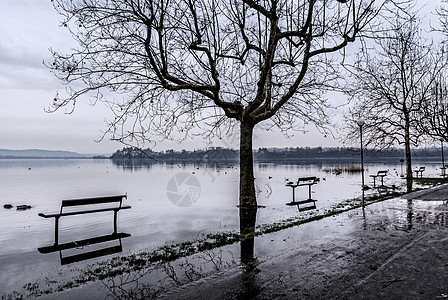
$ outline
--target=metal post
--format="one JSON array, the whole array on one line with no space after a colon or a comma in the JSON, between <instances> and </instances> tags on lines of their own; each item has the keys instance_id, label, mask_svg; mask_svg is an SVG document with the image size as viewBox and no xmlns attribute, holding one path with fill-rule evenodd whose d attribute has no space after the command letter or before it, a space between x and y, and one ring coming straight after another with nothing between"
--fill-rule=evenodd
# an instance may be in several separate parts
<instances>
[{"instance_id":1,"label":"metal post","mask_svg":"<svg viewBox=\"0 0 448 300\"><path fill-rule=\"evenodd\" d=\"M362 131L362 126L360 126L360 134L361 150L361 164L362 180L362 188L364 189L365 182L364 175L364 167L363 152L363 148Z\"/></svg>"},{"instance_id":2,"label":"metal post","mask_svg":"<svg viewBox=\"0 0 448 300\"><path fill-rule=\"evenodd\" d=\"M57 247L58 243L58 229L59 217L55 217L55 244Z\"/></svg>"},{"instance_id":3,"label":"metal post","mask_svg":"<svg viewBox=\"0 0 448 300\"><path fill-rule=\"evenodd\" d=\"M294 204L295 200L295 188L297 187L293 186L292 189L293 187L293 201L292 201Z\"/></svg>"},{"instance_id":4,"label":"metal post","mask_svg":"<svg viewBox=\"0 0 448 300\"><path fill-rule=\"evenodd\" d=\"M114 233L112 234L117 234L117 214L118 210L114 210Z\"/></svg>"},{"instance_id":5,"label":"metal post","mask_svg":"<svg viewBox=\"0 0 448 300\"><path fill-rule=\"evenodd\" d=\"M442 157L442 176L444 177L446 174L446 169L444 161L444 154L443 143L443 139L440 139L441 143Z\"/></svg>"},{"instance_id":6,"label":"metal post","mask_svg":"<svg viewBox=\"0 0 448 300\"><path fill-rule=\"evenodd\" d=\"M365 183L364 176L364 168L363 151L363 141L362 132L362 128L365 123L365 120L362 118L360 118L357 122L358 125L360 129L360 137L361 155L361 163L362 181L362 189L364 190Z\"/></svg>"},{"instance_id":7,"label":"metal post","mask_svg":"<svg viewBox=\"0 0 448 300\"><path fill-rule=\"evenodd\" d=\"M403 167L404 159L400 159L401 169L401 173L400 177L404 177L403 171Z\"/></svg>"}]
</instances>

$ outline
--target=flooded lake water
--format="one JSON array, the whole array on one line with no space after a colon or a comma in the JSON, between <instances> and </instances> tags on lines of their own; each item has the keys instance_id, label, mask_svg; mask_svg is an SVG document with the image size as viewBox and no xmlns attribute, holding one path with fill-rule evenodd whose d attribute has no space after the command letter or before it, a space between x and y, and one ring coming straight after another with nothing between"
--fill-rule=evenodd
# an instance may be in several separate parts
<instances>
[{"instance_id":1,"label":"flooded lake water","mask_svg":"<svg viewBox=\"0 0 448 300\"><path fill-rule=\"evenodd\" d=\"M239 166L224 164L185 164L121 165L109 160L74 159L70 160L23 160L5 159L0 161L0 225L0 295L10 293L39 278L51 277L64 272L69 272L70 268L81 268L89 263L119 255L128 254L169 244L197 238L204 234L226 231L239 231L238 191ZM256 225L267 225L304 215L312 215L335 207L341 202L361 196L361 173L343 171L352 163L304 164L287 165L259 163L254 166L258 203L264 207L257 210ZM38 212L59 211L62 200L109 195L128 195L124 202L133 208L118 212L118 231L132 235L119 241L122 252L63 266L61 253L40 254L37 248L54 244L54 218L45 219L38 216ZM62 217L59 221L59 244L100 236L110 235L113 231L113 212ZM292 189L284 184L308 176L318 176L321 182L312 186L312 197L317 200L315 210L300 213L296 207L284 205L292 200ZM369 175L381 170L389 170L384 183L388 186L403 187L405 183L401 176L400 161L396 163L369 163L365 165L365 182L372 187L373 181ZM415 166L425 166L424 177L440 177L439 162L435 161L416 162ZM295 200L305 200L308 196L308 187L297 187ZM16 210L17 205L30 205L28 210ZM13 204L13 209L3 208L4 204ZM335 172L334 168L341 168L341 172ZM376 193L373 188L366 193Z\"/></svg>"}]
</instances>

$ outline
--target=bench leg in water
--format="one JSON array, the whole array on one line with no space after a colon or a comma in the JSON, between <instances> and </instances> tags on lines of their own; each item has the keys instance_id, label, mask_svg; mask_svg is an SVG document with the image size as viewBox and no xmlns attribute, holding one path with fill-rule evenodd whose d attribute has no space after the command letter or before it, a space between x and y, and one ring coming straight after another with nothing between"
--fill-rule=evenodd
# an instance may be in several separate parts
<instances>
[{"instance_id":1,"label":"bench leg in water","mask_svg":"<svg viewBox=\"0 0 448 300\"><path fill-rule=\"evenodd\" d=\"M113 234L117 234L117 216L118 210L114 210L114 230Z\"/></svg>"},{"instance_id":2,"label":"bench leg in water","mask_svg":"<svg viewBox=\"0 0 448 300\"><path fill-rule=\"evenodd\" d=\"M290 206L295 205L297 204L295 200L295 188L298 186L296 185L287 185L292 188L292 202L286 203L286 205Z\"/></svg>"},{"instance_id":3,"label":"bench leg in water","mask_svg":"<svg viewBox=\"0 0 448 300\"><path fill-rule=\"evenodd\" d=\"M291 202L295 202L295 188L297 187L292 187L293 189L293 201Z\"/></svg>"},{"instance_id":4,"label":"bench leg in water","mask_svg":"<svg viewBox=\"0 0 448 300\"><path fill-rule=\"evenodd\" d=\"M58 237L59 217L55 217L55 243L53 244L58 245Z\"/></svg>"}]
</instances>

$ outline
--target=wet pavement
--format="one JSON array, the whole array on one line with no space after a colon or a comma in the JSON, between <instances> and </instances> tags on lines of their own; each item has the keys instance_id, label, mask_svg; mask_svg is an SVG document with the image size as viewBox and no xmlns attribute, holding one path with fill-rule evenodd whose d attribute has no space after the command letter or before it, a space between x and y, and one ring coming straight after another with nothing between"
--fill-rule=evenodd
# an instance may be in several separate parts
<instances>
[{"instance_id":1,"label":"wet pavement","mask_svg":"<svg viewBox=\"0 0 448 300\"><path fill-rule=\"evenodd\" d=\"M155 281L155 285L166 287L151 294L147 294L149 280L143 276L133 279L133 292L129 293L130 286L117 284L122 278L108 285L104 281L50 295L50 299L103 299L107 297L114 299L148 299L153 297L163 299L435 299L448 298L448 184L431 189L413 193L397 198L377 203L320 220L261 236L247 242L214 249L214 253L233 253L210 260L215 268L207 271L201 267L202 274L189 272L188 281L177 278L177 284L168 285L164 280ZM176 266L186 266L186 259ZM185 267L182 273L177 267L178 273L187 274ZM174 266L169 277L173 279Z\"/></svg>"}]
</instances>

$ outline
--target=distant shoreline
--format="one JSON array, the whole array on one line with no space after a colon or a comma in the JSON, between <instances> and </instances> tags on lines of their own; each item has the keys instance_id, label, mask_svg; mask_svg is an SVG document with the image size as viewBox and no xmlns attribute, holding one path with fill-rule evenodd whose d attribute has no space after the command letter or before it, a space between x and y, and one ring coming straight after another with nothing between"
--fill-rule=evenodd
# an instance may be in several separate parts
<instances>
[{"instance_id":1,"label":"distant shoreline","mask_svg":"<svg viewBox=\"0 0 448 300\"><path fill-rule=\"evenodd\" d=\"M13 159L21 159L26 160L33 159L53 159L57 160L74 159L78 160L91 159L110 159L107 157L99 158L95 158L90 156L82 157L45 157L27 156L0 156L0 160L2 159L6 160Z\"/></svg>"},{"instance_id":2,"label":"distant shoreline","mask_svg":"<svg viewBox=\"0 0 448 300\"><path fill-rule=\"evenodd\" d=\"M147 158L113 158L104 156L96 157L50 157L0 156L0 160L110 160L117 164L121 164L132 161L135 164L151 164L166 163L170 164L183 163L194 163L198 164L217 163L238 164L240 159L204 159L182 158L157 158L153 159ZM304 157L302 158L280 158L264 159L254 158L254 163L264 163L287 164L316 163L351 163L355 164L360 163L359 158L353 157ZM374 157L363 158L365 163L374 162L386 162L390 163L395 161L400 164L400 157L386 157L376 156ZM425 157L413 157L413 162L424 161L433 161L437 163L440 161L440 157L434 156L427 156Z\"/></svg>"}]
</instances>

